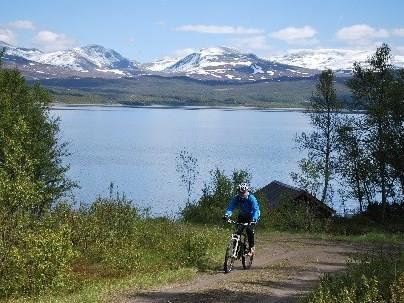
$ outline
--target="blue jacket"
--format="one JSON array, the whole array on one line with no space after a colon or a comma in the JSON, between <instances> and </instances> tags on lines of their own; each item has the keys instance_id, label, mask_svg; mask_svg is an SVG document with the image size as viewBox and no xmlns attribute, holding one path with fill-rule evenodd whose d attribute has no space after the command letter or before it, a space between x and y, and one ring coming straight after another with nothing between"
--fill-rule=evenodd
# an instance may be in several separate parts
<instances>
[{"instance_id":1,"label":"blue jacket","mask_svg":"<svg viewBox=\"0 0 404 303\"><path fill-rule=\"evenodd\" d=\"M239 215L243 216L250 217L252 221L258 221L258 220L260 216L260 212L259 205L256 198L253 194L249 193L248 197L246 198L242 198L237 195L231 200L227 209L225 215L231 217L232 213L235 208L239 207L240 211Z\"/></svg>"}]
</instances>

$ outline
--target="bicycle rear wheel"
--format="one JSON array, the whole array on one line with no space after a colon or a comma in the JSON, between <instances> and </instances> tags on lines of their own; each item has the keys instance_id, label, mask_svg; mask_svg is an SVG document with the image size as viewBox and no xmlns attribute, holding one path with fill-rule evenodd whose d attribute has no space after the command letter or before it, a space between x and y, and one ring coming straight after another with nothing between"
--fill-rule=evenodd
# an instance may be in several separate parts
<instances>
[{"instance_id":1,"label":"bicycle rear wheel","mask_svg":"<svg viewBox=\"0 0 404 303\"><path fill-rule=\"evenodd\" d=\"M232 255L233 249L233 241L231 241L228 246L226 250L224 264L224 271L225 273L229 273L232 270L234 262L234 259Z\"/></svg>"}]
</instances>

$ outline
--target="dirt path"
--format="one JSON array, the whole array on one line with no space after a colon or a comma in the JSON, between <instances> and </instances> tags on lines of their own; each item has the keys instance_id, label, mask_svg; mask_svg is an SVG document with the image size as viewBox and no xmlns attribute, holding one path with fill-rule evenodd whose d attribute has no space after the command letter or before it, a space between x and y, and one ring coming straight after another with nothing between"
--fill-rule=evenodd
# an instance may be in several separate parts
<instances>
[{"instance_id":1,"label":"dirt path","mask_svg":"<svg viewBox=\"0 0 404 303\"><path fill-rule=\"evenodd\" d=\"M303 237L294 237L266 238L262 237L257 239L257 251L252 270L242 270L241 262L237 262L233 271L227 275L222 272L200 275L195 280L162 288L145 291L140 293L123 295L118 298L114 298L113 302L130 303L149 303L153 302L164 303L191 302L252 302L256 303L263 302L297 302L299 297L316 285L320 276L324 273L342 270L349 255L360 250L359 246L347 243L307 239Z\"/></svg>"}]
</instances>

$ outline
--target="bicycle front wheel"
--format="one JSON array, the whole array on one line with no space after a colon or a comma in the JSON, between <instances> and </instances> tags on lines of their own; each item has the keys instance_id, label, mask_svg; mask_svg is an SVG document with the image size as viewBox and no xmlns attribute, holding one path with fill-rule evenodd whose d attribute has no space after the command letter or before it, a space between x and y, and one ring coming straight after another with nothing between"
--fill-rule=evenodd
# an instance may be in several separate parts
<instances>
[{"instance_id":1,"label":"bicycle front wheel","mask_svg":"<svg viewBox=\"0 0 404 303\"><path fill-rule=\"evenodd\" d=\"M243 254L242 259L242 264L244 269L250 269L252 265L253 261L253 255L249 256L248 254Z\"/></svg>"},{"instance_id":2,"label":"bicycle front wheel","mask_svg":"<svg viewBox=\"0 0 404 303\"><path fill-rule=\"evenodd\" d=\"M229 273L232 270L234 262L233 253L233 241L230 241L228 246L226 250L224 264L224 271L225 273Z\"/></svg>"}]
</instances>

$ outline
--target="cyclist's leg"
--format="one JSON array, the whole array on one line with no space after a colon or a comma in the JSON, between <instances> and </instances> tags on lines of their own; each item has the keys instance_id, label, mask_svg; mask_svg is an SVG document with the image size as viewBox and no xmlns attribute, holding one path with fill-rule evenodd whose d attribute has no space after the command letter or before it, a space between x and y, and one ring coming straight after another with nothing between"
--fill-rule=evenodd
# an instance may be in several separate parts
<instances>
[{"instance_id":1,"label":"cyclist's leg","mask_svg":"<svg viewBox=\"0 0 404 303\"><path fill-rule=\"evenodd\" d=\"M254 227L252 226L247 226L246 231L248 239L249 247L251 251L251 248L255 246L255 241L254 237L255 239L254 233L255 235Z\"/></svg>"}]
</instances>

